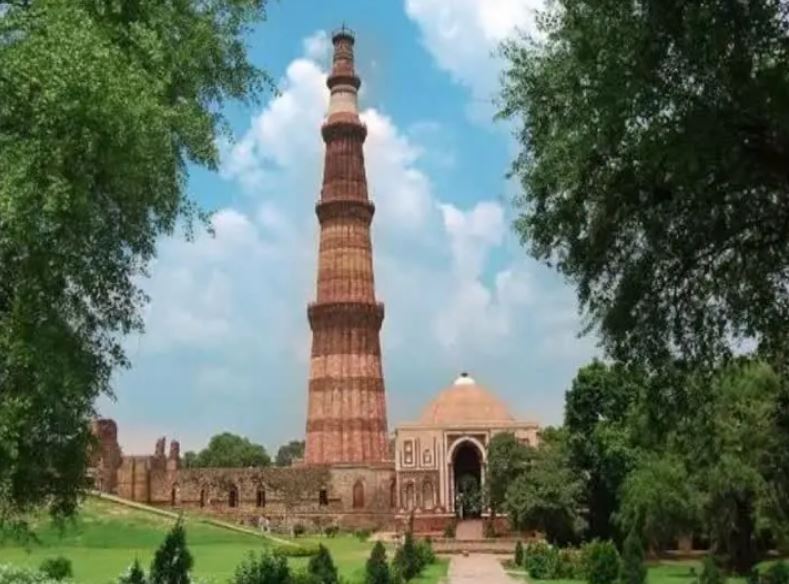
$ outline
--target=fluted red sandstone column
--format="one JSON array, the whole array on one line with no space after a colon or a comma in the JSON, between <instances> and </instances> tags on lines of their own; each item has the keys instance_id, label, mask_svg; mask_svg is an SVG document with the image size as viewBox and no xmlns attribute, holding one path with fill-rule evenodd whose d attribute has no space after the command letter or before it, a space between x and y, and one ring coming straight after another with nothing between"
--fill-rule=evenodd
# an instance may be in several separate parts
<instances>
[{"instance_id":1,"label":"fluted red sandstone column","mask_svg":"<svg viewBox=\"0 0 789 584\"><path fill-rule=\"evenodd\" d=\"M370 226L375 208L368 198L363 151L366 129L358 118L357 93L361 82L354 69L353 53L354 37L348 30L341 30L333 36L334 50L333 67L327 81L331 94L328 115L321 131L326 145L323 185L316 211L320 225L320 236L316 301L308 306L308 316L313 335L310 371L305 460L306 464L372 463L387 459L387 422L379 334L384 314L383 305L375 299Z\"/></svg>"}]
</instances>

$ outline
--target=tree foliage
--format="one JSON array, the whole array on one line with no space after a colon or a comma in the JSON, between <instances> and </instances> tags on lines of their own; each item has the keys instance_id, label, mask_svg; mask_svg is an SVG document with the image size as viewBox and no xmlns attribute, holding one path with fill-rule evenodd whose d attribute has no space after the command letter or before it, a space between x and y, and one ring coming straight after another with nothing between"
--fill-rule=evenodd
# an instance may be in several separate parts
<instances>
[{"instance_id":1,"label":"tree foliage","mask_svg":"<svg viewBox=\"0 0 789 584\"><path fill-rule=\"evenodd\" d=\"M620 581L624 584L644 584L646 581L647 569L644 560L644 551L643 542L640 535L635 531L630 531L624 541L622 555Z\"/></svg>"},{"instance_id":2,"label":"tree foliage","mask_svg":"<svg viewBox=\"0 0 789 584\"><path fill-rule=\"evenodd\" d=\"M190 584L190 573L193 566L193 558L187 547L186 542L185 530L181 519L179 519L167 535L164 541L154 554L150 570L150 584Z\"/></svg>"},{"instance_id":3,"label":"tree foliage","mask_svg":"<svg viewBox=\"0 0 789 584\"><path fill-rule=\"evenodd\" d=\"M374 545L365 567L365 584L391 584L392 578L387 561L386 550L382 542L379 540Z\"/></svg>"},{"instance_id":4,"label":"tree foliage","mask_svg":"<svg viewBox=\"0 0 789 584\"><path fill-rule=\"evenodd\" d=\"M328 549L319 543L318 553L311 557L308 563L308 572L312 577L316 584L337 584L339 581L338 572Z\"/></svg>"},{"instance_id":5,"label":"tree foliage","mask_svg":"<svg viewBox=\"0 0 789 584\"><path fill-rule=\"evenodd\" d=\"M578 476L584 478L583 491L583 500L588 511L589 536L600 538L610 538L615 535L614 514L619 505L619 495L622 483L633 465L636 456L630 436L629 428L631 407L641 396L643 380L640 374L620 365L607 365L597 360L579 370L566 396L565 415L565 430L570 464Z\"/></svg>"},{"instance_id":6,"label":"tree foliage","mask_svg":"<svg viewBox=\"0 0 789 584\"><path fill-rule=\"evenodd\" d=\"M649 543L652 549L657 551L666 549L676 537L690 533L698 526L700 498L697 488L693 484L681 458L675 455L665 455L645 454L625 480L622 486L621 501L617 516L618 522L623 532Z\"/></svg>"},{"instance_id":7,"label":"tree foliage","mask_svg":"<svg viewBox=\"0 0 789 584\"><path fill-rule=\"evenodd\" d=\"M248 61L243 38L250 24L263 16L265 0L223 0L171 2L98 2L94 0L31 0L18 2L0 1L0 306L0 505L4 516L48 501L55 513L72 513L84 481L94 399L110 392L112 370L129 364L121 346L123 334L142 330L141 309L147 299L138 284L154 254L157 238L172 233L181 218L189 225L195 213L185 191L189 163L213 169L218 165L217 137L224 127L220 109L225 100L255 98L268 79Z\"/></svg>"},{"instance_id":8,"label":"tree foliage","mask_svg":"<svg viewBox=\"0 0 789 584\"><path fill-rule=\"evenodd\" d=\"M270 465L271 460L264 446L253 443L248 439L228 432L224 432L211 438L207 447L195 455L189 457L189 466L196 468L228 468L265 467Z\"/></svg>"},{"instance_id":9,"label":"tree foliage","mask_svg":"<svg viewBox=\"0 0 789 584\"><path fill-rule=\"evenodd\" d=\"M786 64L789 60L789 5L781 0L732 1L728 0L640 0L636 2L557 0L540 16L538 39L521 38L507 43L502 51L508 63L503 82L501 115L519 122L520 153L512 169L523 185L517 229L535 257L552 264L574 283L591 328L599 328L605 348L617 359L661 362L674 353L705 364L725 354L743 338L756 338L771 355L783 356L789 325L789 92Z\"/></svg>"},{"instance_id":10,"label":"tree foliage","mask_svg":"<svg viewBox=\"0 0 789 584\"><path fill-rule=\"evenodd\" d=\"M258 556L250 552L249 556L238 566L232 579L232 584L291 584L294 579L288 566L286 557L276 552L264 551Z\"/></svg>"},{"instance_id":11,"label":"tree foliage","mask_svg":"<svg viewBox=\"0 0 789 584\"><path fill-rule=\"evenodd\" d=\"M504 503L507 489L516 478L527 469L530 456L530 449L518 440L512 432L503 432L493 436L488 446L486 472L486 497L493 516Z\"/></svg>"},{"instance_id":12,"label":"tree foliage","mask_svg":"<svg viewBox=\"0 0 789 584\"><path fill-rule=\"evenodd\" d=\"M275 457L275 464L280 467L291 466L294 460L303 458L305 446L305 440L292 440L286 444L280 446Z\"/></svg>"},{"instance_id":13,"label":"tree foliage","mask_svg":"<svg viewBox=\"0 0 789 584\"><path fill-rule=\"evenodd\" d=\"M789 517L787 513L789 504L781 495L788 486L781 481L784 474L773 466L778 462L773 454L785 438L776 423L781 406L781 381L772 369L764 363L746 362L732 364L722 370L708 383L706 377L696 381L695 393L704 397L698 399L696 411L688 426L680 430L681 444L693 473L694 486L702 494L702 513L712 538L715 553L726 561L728 567L740 574L746 574L764 551L764 535L785 533Z\"/></svg>"},{"instance_id":14,"label":"tree foliage","mask_svg":"<svg viewBox=\"0 0 789 584\"><path fill-rule=\"evenodd\" d=\"M532 529L542 531L550 542L563 544L574 540L581 531L583 523L579 513L583 490L583 485L574 471L570 468L564 434L558 431L544 430L541 435L540 447L534 450L528 471L521 473L509 486L506 493L505 508L514 527L518 529Z\"/></svg>"}]
</instances>

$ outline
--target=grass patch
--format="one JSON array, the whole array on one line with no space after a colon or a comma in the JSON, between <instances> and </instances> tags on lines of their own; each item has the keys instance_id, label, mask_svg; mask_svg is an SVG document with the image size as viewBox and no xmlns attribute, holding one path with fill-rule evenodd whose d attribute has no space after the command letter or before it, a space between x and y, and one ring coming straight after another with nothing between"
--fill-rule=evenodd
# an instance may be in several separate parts
<instances>
[{"instance_id":1,"label":"grass patch","mask_svg":"<svg viewBox=\"0 0 789 584\"><path fill-rule=\"evenodd\" d=\"M647 584L696 584L698 575L701 571L701 561L679 560L677 561L648 562ZM523 572L516 575L534 584L586 584L583 580L560 579L554 580L539 580L528 577L527 573ZM728 584L745 584L745 578L730 577L726 580ZM514 570L511 575L516 576Z\"/></svg>"},{"instance_id":2,"label":"grass patch","mask_svg":"<svg viewBox=\"0 0 789 584\"><path fill-rule=\"evenodd\" d=\"M108 501L91 497L86 500L78 516L61 530L52 524L47 516L38 516L30 522L39 542L23 546L8 539L0 541L0 563L37 568L44 559L61 555L71 560L74 570L74 581L79 584L107 584L116 578L137 558L147 570L155 552L174 522L173 518L132 508ZM198 518L185 516L187 544L195 560L194 575L218 584L225 583L234 573L236 568L249 553L257 553L276 544L258 536L209 524ZM354 536L342 534L332 538L320 537L304 537L297 540L298 544L315 545L320 542L329 549L342 577L352 583L363 582L365 563L372 548L372 543L363 542ZM414 581L420 584L436 584L447 572L447 561L440 561L426 569L422 577ZM306 566L307 558L290 558L289 562L295 569ZM393 558L393 550L388 550L388 558Z\"/></svg>"}]
</instances>

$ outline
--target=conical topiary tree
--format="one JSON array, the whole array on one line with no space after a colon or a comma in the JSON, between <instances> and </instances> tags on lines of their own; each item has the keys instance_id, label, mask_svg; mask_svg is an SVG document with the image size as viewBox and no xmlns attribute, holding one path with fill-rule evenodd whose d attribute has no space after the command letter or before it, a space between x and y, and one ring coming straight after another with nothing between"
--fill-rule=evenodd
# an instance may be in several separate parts
<instances>
[{"instance_id":1,"label":"conical topiary tree","mask_svg":"<svg viewBox=\"0 0 789 584\"><path fill-rule=\"evenodd\" d=\"M193 565L193 558L186 545L185 532L182 520L180 517L165 539L165 540L156 552L150 570L150 584L190 584L189 573Z\"/></svg>"},{"instance_id":2,"label":"conical topiary tree","mask_svg":"<svg viewBox=\"0 0 789 584\"><path fill-rule=\"evenodd\" d=\"M647 570L644 564L644 553L643 544L640 536L635 530L631 530L625 539L622 552L621 575L621 584L645 584Z\"/></svg>"},{"instance_id":3,"label":"conical topiary tree","mask_svg":"<svg viewBox=\"0 0 789 584\"><path fill-rule=\"evenodd\" d=\"M318 553L310 558L308 565L308 572L313 577L316 584L338 584L338 573L329 551L326 547L321 544L318 549Z\"/></svg>"},{"instance_id":4,"label":"conical topiary tree","mask_svg":"<svg viewBox=\"0 0 789 584\"><path fill-rule=\"evenodd\" d=\"M519 540L516 544L514 552L514 562L518 567L522 567L524 562L524 551L522 542Z\"/></svg>"},{"instance_id":5,"label":"conical topiary tree","mask_svg":"<svg viewBox=\"0 0 789 584\"><path fill-rule=\"evenodd\" d=\"M371 554L366 563L365 584L392 584L392 578L387 561L386 551L381 541L377 541L373 548Z\"/></svg>"},{"instance_id":6,"label":"conical topiary tree","mask_svg":"<svg viewBox=\"0 0 789 584\"><path fill-rule=\"evenodd\" d=\"M119 584L147 584L144 572L137 558L135 559L132 565L128 569L126 573L119 578Z\"/></svg>"}]
</instances>

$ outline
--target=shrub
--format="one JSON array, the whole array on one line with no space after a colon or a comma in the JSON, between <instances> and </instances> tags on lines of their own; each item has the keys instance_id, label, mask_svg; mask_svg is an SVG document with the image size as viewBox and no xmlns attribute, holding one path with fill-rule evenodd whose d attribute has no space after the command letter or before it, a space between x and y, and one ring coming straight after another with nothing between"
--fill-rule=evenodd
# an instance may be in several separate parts
<instances>
[{"instance_id":1,"label":"shrub","mask_svg":"<svg viewBox=\"0 0 789 584\"><path fill-rule=\"evenodd\" d=\"M308 565L308 571L314 578L317 584L338 584L338 575L336 567L329 551L325 546L319 545L317 554L310 558Z\"/></svg>"},{"instance_id":2,"label":"shrub","mask_svg":"<svg viewBox=\"0 0 789 584\"><path fill-rule=\"evenodd\" d=\"M621 580L622 584L644 584L646 577L646 567L644 564L644 552L642 540L638 534L634 531L630 531L624 542L623 549Z\"/></svg>"},{"instance_id":3,"label":"shrub","mask_svg":"<svg viewBox=\"0 0 789 584\"><path fill-rule=\"evenodd\" d=\"M274 547L273 550L277 555L285 557L312 557L319 553L319 546L315 544L301 543L303 544L280 544Z\"/></svg>"},{"instance_id":4,"label":"shrub","mask_svg":"<svg viewBox=\"0 0 789 584\"><path fill-rule=\"evenodd\" d=\"M763 578L764 584L789 584L789 566L783 561L777 561L770 566L765 572Z\"/></svg>"},{"instance_id":5,"label":"shrub","mask_svg":"<svg viewBox=\"0 0 789 584\"><path fill-rule=\"evenodd\" d=\"M59 582L40 572L20 568L8 565L0 565L0 584L59 584Z\"/></svg>"},{"instance_id":6,"label":"shrub","mask_svg":"<svg viewBox=\"0 0 789 584\"><path fill-rule=\"evenodd\" d=\"M612 542L607 540L603 541L595 540L584 545L582 549L583 563L587 581L591 584L612 584L617 581L620 571L620 559L616 548Z\"/></svg>"},{"instance_id":7,"label":"shrub","mask_svg":"<svg viewBox=\"0 0 789 584\"><path fill-rule=\"evenodd\" d=\"M263 552L257 557L251 553L245 561L237 567L235 574L231 581L231 584L291 584L293 579L287 564L286 558L280 554L276 553Z\"/></svg>"},{"instance_id":8,"label":"shrub","mask_svg":"<svg viewBox=\"0 0 789 584\"><path fill-rule=\"evenodd\" d=\"M755 566L746 574L746 584L761 584L760 575L758 570Z\"/></svg>"},{"instance_id":9,"label":"shrub","mask_svg":"<svg viewBox=\"0 0 789 584\"><path fill-rule=\"evenodd\" d=\"M426 538L423 540L419 540L416 544L416 549L419 560L420 571L425 567L436 562L436 557L432 546L432 542L430 538Z\"/></svg>"},{"instance_id":10,"label":"shrub","mask_svg":"<svg viewBox=\"0 0 789 584\"><path fill-rule=\"evenodd\" d=\"M515 565L519 567L523 566L524 562L524 551L522 542L519 540L516 544L514 552L514 561Z\"/></svg>"},{"instance_id":11,"label":"shrub","mask_svg":"<svg viewBox=\"0 0 789 584\"><path fill-rule=\"evenodd\" d=\"M712 556L709 555L704 558L702 566L702 571L699 578L699 584L725 584L726 579Z\"/></svg>"},{"instance_id":12,"label":"shrub","mask_svg":"<svg viewBox=\"0 0 789 584\"><path fill-rule=\"evenodd\" d=\"M457 525L457 519L453 517L445 527L443 531L444 537L449 538L455 538Z\"/></svg>"},{"instance_id":13,"label":"shrub","mask_svg":"<svg viewBox=\"0 0 789 584\"><path fill-rule=\"evenodd\" d=\"M336 536L339 532L339 526L337 525L328 525L324 530L325 535L330 538L332 538Z\"/></svg>"},{"instance_id":14,"label":"shrub","mask_svg":"<svg viewBox=\"0 0 789 584\"><path fill-rule=\"evenodd\" d=\"M305 534L306 530L305 526L301 523L297 523L293 526L292 530L294 538L295 537L300 537L300 536Z\"/></svg>"},{"instance_id":15,"label":"shrub","mask_svg":"<svg viewBox=\"0 0 789 584\"><path fill-rule=\"evenodd\" d=\"M118 580L118 584L146 584L145 574L136 558L132 565L130 565L126 572Z\"/></svg>"},{"instance_id":16,"label":"shrub","mask_svg":"<svg viewBox=\"0 0 789 584\"><path fill-rule=\"evenodd\" d=\"M561 579L568 579L583 580L586 578L580 551L575 548L564 548L559 550L558 555L555 577Z\"/></svg>"},{"instance_id":17,"label":"shrub","mask_svg":"<svg viewBox=\"0 0 789 584\"><path fill-rule=\"evenodd\" d=\"M185 530L180 518L166 537L165 540L156 552L150 570L150 584L189 584L190 580L189 574L193 564L193 559L186 545Z\"/></svg>"},{"instance_id":18,"label":"shrub","mask_svg":"<svg viewBox=\"0 0 789 584\"><path fill-rule=\"evenodd\" d=\"M524 566L530 577L536 579L552 579L556 577L558 562L558 552L554 547L545 542L535 542L527 545L524 556Z\"/></svg>"},{"instance_id":19,"label":"shrub","mask_svg":"<svg viewBox=\"0 0 789 584\"><path fill-rule=\"evenodd\" d=\"M58 557L45 559L41 564L39 570L45 575L54 580L59 581L72 577L73 575L72 565L70 560L59 555Z\"/></svg>"},{"instance_id":20,"label":"shrub","mask_svg":"<svg viewBox=\"0 0 789 584\"><path fill-rule=\"evenodd\" d=\"M358 529L353 532L355 536L359 541L364 542L368 540L372 533L371 530L367 529Z\"/></svg>"},{"instance_id":21,"label":"shrub","mask_svg":"<svg viewBox=\"0 0 789 584\"><path fill-rule=\"evenodd\" d=\"M379 540L373 547L371 554L366 563L365 570L365 584L392 584L392 578L387 561L385 548Z\"/></svg>"},{"instance_id":22,"label":"shrub","mask_svg":"<svg viewBox=\"0 0 789 584\"><path fill-rule=\"evenodd\" d=\"M405 539L403 545L397 549L394 559L394 563L398 573L404 581L409 581L418 575L422 568L421 561L412 534L409 530L405 535Z\"/></svg>"}]
</instances>

